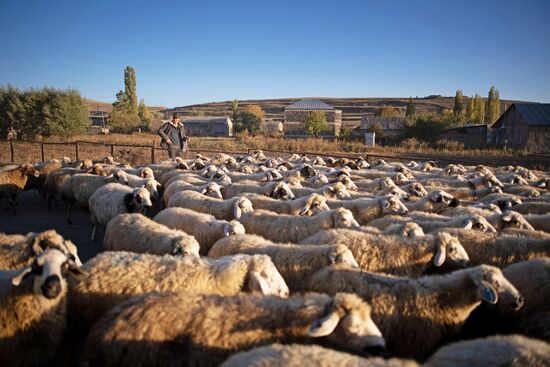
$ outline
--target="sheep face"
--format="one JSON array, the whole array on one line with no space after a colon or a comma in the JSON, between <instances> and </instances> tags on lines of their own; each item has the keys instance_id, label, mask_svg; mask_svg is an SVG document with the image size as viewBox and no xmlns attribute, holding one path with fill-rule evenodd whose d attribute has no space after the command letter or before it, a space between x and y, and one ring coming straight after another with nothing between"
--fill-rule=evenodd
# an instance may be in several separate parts
<instances>
[{"instance_id":1,"label":"sheep face","mask_svg":"<svg viewBox=\"0 0 550 367\"><path fill-rule=\"evenodd\" d=\"M470 275L473 282L478 288L478 295L481 300L491 304L499 303L499 307L513 311L519 310L522 306L524 301L521 295L515 287L505 278L500 269L492 266L482 265L473 269Z\"/></svg>"},{"instance_id":2,"label":"sheep face","mask_svg":"<svg viewBox=\"0 0 550 367\"><path fill-rule=\"evenodd\" d=\"M497 205L501 211L509 210L511 208L515 205L522 204L522 203L521 199L513 197L508 197L506 198L501 198L491 201L491 203Z\"/></svg>"},{"instance_id":3,"label":"sheep face","mask_svg":"<svg viewBox=\"0 0 550 367\"><path fill-rule=\"evenodd\" d=\"M247 174L252 174L253 172L252 168L248 165L244 165L238 169L239 172Z\"/></svg>"},{"instance_id":4,"label":"sheep face","mask_svg":"<svg viewBox=\"0 0 550 367\"><path fill-rule=\"evenodd\" d=\"M48 230L37 234L32 233L27 236L27 238L35 256L39 255L48 249L57 249L63 253L78 266L82 266L82 263L77 253L77 247L70 241L65 239L54 230Z\"/></svg>"},{"instance_id":5,"label":"sheep face","mask_svg":"<svg viewBox=\"0 0 550 367\"><path fill-rule=\"evenodd\" d=\"M410 195L418 197L425 197L428 193L422 184L417 182L413 182L407 186L407 190Z\"/></svg>"},{"instance_id":6,"label":"sheep face","mask_svg":"<svg viewBox=\"0 0 550 367\"><path fill-rule=\"evenodd\" d=\"M213 174L211 178L211 182L215 182L222 186L231 184L232 182L231 178L224 172L219 170Z\"/></svg>"},{"instance_id":7,"label":"sheep face","mask_svg":"<svg viewBox=\"0 0 550 367\"><path fill-rule=\"evenodd\" d=\"M205 186L203 190L201 190L201 194L211 197L219 199L223 199L223 197L220 190L220 186L218 184L214 182L210 182Z\"/></svg>"},{"instance_id":8,"label":"sheep face","mask_svg":"<svg viewBox=\"0 0 550 367\"><path fill-rule=\"evenodd\" d=\"M294 177L292 177L284 181L290 186L288 187L295 188L303 188L303 187L299 179Z\"/></svg>"},{"instance_id":9,"label":"sheep face","mask_svg":"<svg viewBox=\"0 0 550 367\"><path fill-rule=\"evenodd\" d=\"M300 209L299 214L301 216L310 216L315 215L323 211L328 211L330 209L326 202L326 198L318 194L313 193L309 196L307 201L304 206Z\"/></svg>"},{"instance_id":10,"label":"sheep face","mask_svg":"<svg viewBox=\"0 0 550 367\"><path fill-rule=\"evenodd\" d=\"M405 237L409 237L413 238L420 237L424 236L425 234L422 228L417 223L413 222L408 222L403 225L401 235Z\"/></svg>"},{"instance_id":11,"label":"sheep face","mask_svg":"<svg viewBox=\"0 0 550 367\"><path fill-rule=\"evenodd\" d=\"M312 177L316 175L316 172L311 165L308 164L304 164L302 168L299 171L303 178L308 178Z\"/></svg>"},{"instance_id":12,"label":"sheep face","mask_svg":"<svg viewBox=\"0 0 550 367\"><path fill-rule=\"evenodd\" d=\"M183 236L174 239L172 245L172 251L173 255L182 256L191 256L199 258L199 254L200 246L194 237L190 236Z\"/></svg>"},{"instance_id":13,"label":"sheep face","mask_svg":"<svg viewBox=\"0 0 550 367\"><path fill-rule=\"evenodd\" d=\"M363 158L361 157L356 160L356 162L357 164L360 169L366 169L370 168L370 164Z\"/></svg>"},{"instance_id":14,"label":"sheep face","mask_svg":"<svg viewBox=\"0 0 550 367\"><path fill-rule=\"evenodd\" d=\"M149 167L144 167L140 172L140 177L145 178L150 178L154 179L154 175L153 170Z\"/></svg>"},{"instance_id":15,"label":"sheep face","mask_svg":"<svg viewBox=\"0 0 550 367\"><path fill-rule=\"evenodd\" d=\"M442 190L435 190L429 194L429 199L432 203L434 213L435 212L439 212L449 207L457 207L459 203L457 199L450 194Z\"/></svg>"},{"instance_id":16,"label":"sheep face","mask_svg":"<svg viewBox=\"0 0 550 367\"><path fill-rule=\"evenodd\" d=\"M472 215L472 217L468 219L468 221L470 225L469 229L477 230L479 231L491 233L496 233L497 231L485 218L479 215L475 214L476 215Z\"/></svg>"},{"instance_id":17,"label":"sheep face","mask_svg":"<svg viewBox=\"0 0 550 367\"><path fill-rule=\"evenodd\" d=\"M60 251L56 249L48 249L36 257L33 262L11 279L12 285L16 287L20 285L25 278L34 277L33 284L33 290L35 294L40 294L48 299L53 300L66 293L67 288L66 279L67 273L78 275L82 275L82 272L75 262L71 260L64 254Z\"/></svg>"},{"instance_id":18,"label":"sheep face","mask_svg":"<svg viewBox=\"0 0 550 367\"><path fill-rule=\"evenodd\" d=\"M90 169L86 172L95 175L102 176L106 176L106 174L104 170L102 165L98 163L99 164L96 164Z\"/></svg>"},{"instance_id":19,"label":"sheep face","mask_svg":"<svg viewBox=\"0 0 550 367\"><path fill-rule=\"evenodd\" d=\"M283 176L275 169L271 169L267 171L266 172L267 181L279 181L283 179Z\"/></svg>"},{"instance_id":20,"label":"sheep face","mask_svg":"<svg viewBox=\"0 0 550 367\"><path fill-rule=\"evenodd\" d=\"M408 213L408 209L401 201L397 196L390 195L386 195L380 199L380 204L382 211L382 215L393 214L398 214L400 215Z\"/></svg>"},{"instance_id":21,"label":"sheep face","mask_svg":"<svg viewBox=\"0 0 550 367\"><path fill-rule=\"evenodd\" d=\"M84 169L82 170L87 170L93 167L93 162L89 159L87 159L82 162L81 162L77 168Z\"/></svg>"},{"instance_id":22,"label":"sheep face","mask_svg":"<svg viewBox=\"0 0 550 367\"><path fill-rule=\"evenodd\" d=\"M325 161L322 157L318 156L316 156L312 163L315 165L321 166L325 166L327 165Z\"/></svg>"},{"instance_id":23,"label":"sheep face","mask_svg":"<svg viewBox=\"0 0 550 367\"><path fill-rule=\"evenodd\" d=\"M309 182L315 185L319 185L328 184L328 178L325 174L319 173L318 174L308 180L308 182Z\"/></svg>"},{"instance_id":24,"label":"sheep face","mask_svg":"<svg viewBox=\"0 0 550 367\"><path fill-rule=\"evenodd\" d=\"M214 165L210 165L200 172L200 175L204 177L210 178L217 170L217 167Z\"/></svg>"},{"instance_id":25,"label":"sheep face","mask_svg":"<svg viewBox=\"0 0 550 367\"><path fill-rule=\"evenodd\" d=\"M349 176L345 175L343 175L339 177L339 182L341 182L346 188L346 189L354 191L358 191L358 188Z\"/></svg>"},{"instance_id":26,"label":"sheep face","mask_svg":"<svg viewBox=\"0 0 550 367\"><path fill-rule=\"evenodd\" d=\"M189 167L190 169L195 170L201 170L205 168L206 166L203 160L199 158L198 158L193 161L193 162Z\"/></svg>"},{"instance_id":27,"label":"sheep face","mask_svg":"<svg viewBox=\"0 0 550 367\"><path fill-rule=\"evenodd\" d=\"M236 159L232 157L228 157L224 162L224 163L228 168L233 169L237 168L237 163Z\"/></svg>"},{"instance_id":28,"label":"sheep face","mask_svg":"<svg viewBox=\"0 0 550 367\"><path fill-rule=\"evenodd\" d=\"M396 186L395 182L389 177L385 177L380 181L379 188L381 190L386 188Z\"/></svg>"},{"instance_id":29,"label":"sheep face","mask_svg":"<svg viewBox=\"0 0 550 367\"><path fill-rule=\"evenodd\" d=\"M500 215L501 223L501 229L508 228L512 228L525 229L534 230L530 223L524 218L522 214L514 211L507 211Z\"/></svg>"},{"instance_id":30,"label":"sheep face","mask_svg":"<svg viewBox=\"0 0 550 367\"><path fill-rule=\"evenodd\" d=\"M337 293L334 297L324 316L311 324L308 333L309 337L327 337L327 340L335 344L357 352L373 355L378 355L385 350L385 342L380 331L372 319L370 306L354 294Z\"/></svg>"},{"instance_id":31,"label":"sheep face","mask_svg":"<svg viewBox=\"0 0 550 367\"><path fill-rule=\"evenodd\" d=\"M239 222L235 220L233 220L225 225L224 228L224 233L225 237L235 235L245 234L245 229L243 225Z\"/></svg>"},{"instance_id":32,"label":"sheep face","mask_svg":"<svg viewBox=\"0 0 550 367\"><path fill-rule=\"evenodd\" d=\"M469 260L468 255L463 247L457 238L446 233L441 233L437 235L436 246L436 253L434 254L433 261L434 266L441 267L445 263L454 269L467 267Z\"/></svg>"},{"instance_id":33,"label":"sheep face","mask_svg":"<svg viewBox=\"0 0 550 367\"><path fill-rule=\"evenodd\" d=\"M504 188L504 186L502 182L495 176L492 174L485 176L485 180L487 187L496 186L501 187L499 188Z\"/></svg>"},{"instance_id":34,"label":"sheep face","mask_svg":"<svg viewBox=\"0 0 550 367\"><path fill-rule=\"evenodd\" d=\"M248 288L253 293L260 293L267 296L273 295L285 298L289 297L289 289L286 283L268 255L252 255L250 262L249 271Z\"/></svg>"},{"instance_id":35,"label":"sheep face","mask_svg":"<svg viewBox=\"0 0 550 367\"><path fill-rule=\"evenodd\" d=\"M126 203L126 207L127 211L131 213L134 212L138 212L145 213L147 209L152 206L151 195L149 191L144 187L140 187L142 188L137 188L132 191L131 196L131 201L128 203Z\"/></svg>"},{"instance_id":36,"label":"sheep face","mask_svg":"<svg viewBox=\"0 0 550 367\"><path fill-rule=\"evenodd\" d=\"M333 228L358 228L360 227L358 223L353 216L352 212L350 210L342 208L338 208L333 213Z\"/></svg>"},{"instance_id":37,"label":"sheep face","mask_svg":"<svg viewBox=\"0 0 550 367\"><path fill-rule=\"evenodd\" d=\"M382 191L383 196L384 195L392 195L404 200L409 200L410 198L410 194L406 192L397 186L392 186L394 187L388 187Z\"/></svg>"},{"instance_id":38,"label":"sheep face","mask_svg":"<svg viewBox=\"0 0 550 367\"><path fill-rule=\"evenodd\" d=\"M112 175L115 181L123 185L128 185L128 180L126 172L121 170L115 170Z\"/></svg>"},{"instance_id":39,"label":"sheep face","mask_svg":"<svg viewBox=\"0 0 550 367\"><path fill-rule=\"evenodd\" d=\"M157 198L159 194L158 193L158 188L162 187L161 186L161 184L154 179L147 179L145 182L145 183L144 187L151 193L152 197Z\"/></svg>"},{"instance_id":40,"label":"sheep face","mask_svg":"<svg viewBox=\"0 0 550 367\"><path fill-rule=\"evenodd\" d=\"M24 169L24 174L28 176L38 177L40 176L40 172L32 165L30 164L26 164L22 166Z\"/></svg>"},{"instance_id":41,"label":"sheep face","mask_svg":"<svg viewBox=\"0 0 550 367\"><path fill-rule=\"evenodd\" d=\"M350 198L351 196L344 184L340 183L342 182L337 182L337 183L327 188L324 193L325 196L331 198L337 198L341 200L343 199Z\"/></svg>"},{"instance_id":42,"label":"sheep face","mask_svg":"<svg viewBox=\"0 0 550 367\"><path fill-rule=\"evenodd\" d=\"M395 184L399 185L403 185L413 181L415 180L414 176L410 173L397 173L394 177L393 181L394 179Z\"/></svg>"},{"instance_id":43,"label":"sheep face","mask_svg":"<svg viewBox=\"0 0 550 367\"><path fill-rule=\"evenodd\" d=\"M344 264L353 268L360 268L352 253L347 246L343 245L338 245L337 248L330 252L328 256L328 260L330 265L337 264Z\"/></svg>"},{"instance_id":44,"label":"sheep face","mask_svg":"<svg viewBox=\"0 0 550 367\"><path fill-rule=\"evenodd\" d=\"M273 187L271 191L268 196L269 196L275 199L286 200L294 199L294 195L289 186L284 182L277 182Z\"/></svg>"},{"instance_id":45,"label":"sheep face","mask_svg":"<svg viewBox=\"0 0 550 367\"><path fill-rule=\"evenodd\" d=\"M237 219L241 218L242 214L245 213L252 212L253 210L253 206L250 200L244 197L239 197L235 202L233 210L234 212L234 218Z\"/></svg>"}]
</instances>

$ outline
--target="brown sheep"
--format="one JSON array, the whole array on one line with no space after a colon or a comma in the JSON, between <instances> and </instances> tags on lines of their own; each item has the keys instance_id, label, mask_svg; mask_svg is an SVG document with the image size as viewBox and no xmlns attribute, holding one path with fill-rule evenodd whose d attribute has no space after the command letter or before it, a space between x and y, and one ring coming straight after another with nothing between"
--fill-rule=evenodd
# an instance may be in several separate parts
<instances>
[{"instance_id":1,"label":"brown sheep","mask_svg":"<svg viewBox=\"0 0 550 367\"><path fill-rule=\"evenodd\" d=\"M17 204L17 196L24 188L30 176L39 177L40 173L32 164L24 164L17 168L0 172L0 199L4 198L9 201L9 206L7 210L11 210L13 214L17 214L15 208Z\"/></svg>"}]
</instances>

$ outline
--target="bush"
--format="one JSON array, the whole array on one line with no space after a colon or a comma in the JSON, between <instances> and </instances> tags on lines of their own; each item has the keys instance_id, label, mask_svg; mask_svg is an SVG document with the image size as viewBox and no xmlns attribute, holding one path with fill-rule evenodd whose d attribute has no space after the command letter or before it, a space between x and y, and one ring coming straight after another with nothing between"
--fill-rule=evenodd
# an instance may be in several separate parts
<instances>
[{"instance_id":1,"label":"bush","mask_svg":"<svg viewBox=\"0 0 550 367\"><path fill-rule=\"evenodd\" d=\"M439 139L435 144L436 148L440 150L451 151L463 151L465 147L463 142L462 144L462 142L445 139Z\"/></svg>"},{"instance_id":2,"label":"bush","mask_svg":"<svg viewBox=\"0 0 550 367\"><path fill-rule=\"evenodd\" d=\"M324 131L328 129L326 115L322 112L315 111L310 113L305 122L305 129L308 135L314 136L318 136Z\"/></svg>"},{"instance_id":3,"label":"bush","mask_svg":"<svg viewBox=\"0 0 550 367\"><path fill-rule=\"evenodd\" d=\"M428 144L425 142L421 141L416 138L412 137L413 138L407 138L402 141L401 142L401 147L407 150L418 151L423 150L428 148Z\"/></svg>"},{"instance_id":4,"label":"bush","mask_svg":"<svg viewBox=\"0 0 550 367\"><path fill-rule=\"evenodd\" d=\"M405 138L415 138L422 141L430 143L435 143L442 132L449 126L447 122L443 122L435 120L432 116L424 116L417 118L413 123L405 125Z\"/></svg>"},{"instance_id":5,"label":"bush","mask_svg":"<svg viewBox=\"0 0 550 367\"><path fill-rule=\"evenodd\" d=\"M252 135L256 135L260 131L261 127L261 119L255 114L246 110L239 113L238 118L234 123L234 128L235 132L241 132L246 131Z\"/></svg>"}]
</instances>

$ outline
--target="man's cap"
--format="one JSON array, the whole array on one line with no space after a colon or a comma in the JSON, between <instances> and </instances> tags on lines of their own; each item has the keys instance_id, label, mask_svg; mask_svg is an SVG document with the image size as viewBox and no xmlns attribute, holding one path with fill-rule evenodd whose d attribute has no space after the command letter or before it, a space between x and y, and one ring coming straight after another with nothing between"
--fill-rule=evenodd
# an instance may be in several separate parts
<instances>
[{"instance_id":1,"label":"man's cap","mask_svg":"<svg viewBox=\"0 0 550 367\"><path fill-rule=\"evenodd\" d=\"M173 113L172 118L173 119L180 118L179 114L177 113Z\"/></svg>"}]
</instances>

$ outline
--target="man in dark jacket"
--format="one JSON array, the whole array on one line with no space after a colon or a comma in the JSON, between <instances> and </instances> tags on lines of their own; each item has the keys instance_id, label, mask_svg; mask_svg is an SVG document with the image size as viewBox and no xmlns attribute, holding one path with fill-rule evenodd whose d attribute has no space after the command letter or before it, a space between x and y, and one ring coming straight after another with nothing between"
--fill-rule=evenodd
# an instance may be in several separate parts
<instances>
[{"instance_id":1,"label":"man in dark jacket","mask_svg":"<svg viewBox=\"0 0 550 367\"><path fill-rule=\"evenodd\" d=\"M174 113L172 117L172 120L165 123L159 128L157 132L162 138L160 146L164 148L168 148L168 153L170 158L181 157L183 152L187 152L188 148L188 139L185 132L185 128L178 115Z\"/></svg>"}]
</instances>

